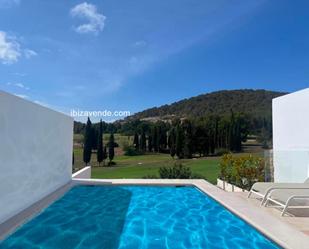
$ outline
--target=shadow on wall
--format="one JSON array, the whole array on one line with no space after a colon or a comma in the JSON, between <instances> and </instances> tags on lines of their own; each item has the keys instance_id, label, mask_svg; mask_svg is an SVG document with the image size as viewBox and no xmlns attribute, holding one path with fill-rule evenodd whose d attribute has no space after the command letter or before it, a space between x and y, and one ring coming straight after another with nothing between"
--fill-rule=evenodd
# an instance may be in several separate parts
<instances>
[{"instance_id":1,"label":"shadow on wall","mask_svg":"<svg viewBox=\"0 0 309 249\"><path fill-rule=\"evenodd\" d=\"M0 244L0 248L14 248L16 247L25 249L32 248L56 248L60 249L65 248L103 248L116 249L118 248L126 216L132 195L131 192L120 187L77 186L71 189L68 193L14 233Z\"/></svg>"}]
</instances>

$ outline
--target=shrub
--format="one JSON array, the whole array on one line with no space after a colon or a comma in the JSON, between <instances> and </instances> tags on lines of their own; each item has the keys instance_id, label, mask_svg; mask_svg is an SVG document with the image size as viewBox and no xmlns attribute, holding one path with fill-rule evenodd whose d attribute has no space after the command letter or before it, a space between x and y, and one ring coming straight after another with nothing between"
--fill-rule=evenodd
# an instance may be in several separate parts
<instances>
[{"instance_id":1,"label":"shrub","mask_svg":"<svg viewBox=\"0 0 309 249\"><path fill-rule=\"evenodd\" d=\"M172 167L161 167L159 168L159 172L160 178L167 179L189 179L192 177L192 173L190 167L184 166L180 163L174 163L176 164Z\"/></svg>"},{"instance_id":2,"label":"shrub","mask_svg":"<svg viewBox=\"0 0 309 249\"><path fill-rule=\"evenodd\" d=\"M257 157L253 157L252 155L240 157L235 157L231 154L227 154L222 157L220 164L220 178L230 183L246 189L250 189L253 184L258 181L264 181L264 162L262 158Z\"/></svg>"},{"instance_id":3,"label":"shrub","mask_svg":"<svg viewBox=\"0 0 309 249\"><path fill-rule=\"evenodd\" d=\"M137 150L136 150L134 146L128 146L124 148L124 155L129 156L135 156L143 154L139 151Z\"/></svg>"},{"instance_id":4,"label":"shrub","mask_svg":"<svg viewBox=\"0 0 309 249\"><path fill-rule=\"evenodd\" d=\"M217 157L218 156L222 156L226 154L229 154L230 152L228 149L224 148L218 148L215 153Z\"/></svg>"},{"instance_id":5,"label":"shrub","mask_svg":"<svg viewBox=\"0 0 309 249\"><path fill-rule=\"evenodd\" d=\"M112 161L109 161L108 164L108 166L112 166L116 165L116 162Z\"/></svg>"}]
</instances>

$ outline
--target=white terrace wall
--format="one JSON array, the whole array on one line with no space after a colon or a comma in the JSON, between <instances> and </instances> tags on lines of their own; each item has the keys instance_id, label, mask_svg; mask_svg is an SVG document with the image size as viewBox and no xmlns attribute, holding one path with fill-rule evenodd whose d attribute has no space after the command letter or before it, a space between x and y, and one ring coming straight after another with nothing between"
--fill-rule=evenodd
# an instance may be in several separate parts
<instances>
[{"instance_id":1,"label":"white terrace wall","mask_svg":"<svg viewBox=\"0 0 309 249\"><path fill-rule=\"evenodd\" d=\"M73 121L71 117L65 115L7 93L0 91L0 224L50 193L69 182L71 180L72 164Z\"/></svg>"},{"instance_id":2,"label":"white terrace wall","mask_svg":"<svg viewBox=\"0 0 309 249\"><path fill-rule=\"evenodd\" d=\"M273 136L274 178L275 182L303 182L309 175L309 88L303 90L273 99Z\"/></svg>"}]
</instances>

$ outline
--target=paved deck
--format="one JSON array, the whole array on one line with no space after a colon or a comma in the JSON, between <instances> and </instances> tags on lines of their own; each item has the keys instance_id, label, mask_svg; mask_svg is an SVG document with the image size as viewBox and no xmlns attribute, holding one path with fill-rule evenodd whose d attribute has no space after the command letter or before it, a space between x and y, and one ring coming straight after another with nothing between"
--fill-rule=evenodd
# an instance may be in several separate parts
<instances>
[{"instance_id":1,"label":"paved deck","mask_svg":"<svg viewBox=\"0 0 309 249\"><path fill-rule=\"evenodd\" d=\"M261 202L257 199L256 198L252 198L248 199L247 197L247 193L242 193L238 192L240 193L229 193L236 196L238 196L248 203L248 205L254 205L255 207L263 209L263 211L268 213L273 216L288 224L289 224L299 231L305 234L309 237L309 209L298 209L289 210L289 214L288 212L283 218L281 215L281 209L276 208L272 207L265 207L260 205ZM309 245L306 247L309 248Z\"/></svg>"}]
</instances>

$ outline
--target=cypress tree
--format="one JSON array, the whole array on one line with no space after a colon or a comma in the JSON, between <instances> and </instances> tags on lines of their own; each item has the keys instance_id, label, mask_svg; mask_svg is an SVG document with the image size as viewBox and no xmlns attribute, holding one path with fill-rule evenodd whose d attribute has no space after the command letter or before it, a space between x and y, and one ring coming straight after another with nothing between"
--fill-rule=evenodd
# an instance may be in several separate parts
<instances>
[{"instance_id":1,"label":"cypress tree","mask_svg":"<svg viewBox=\"0 0 309 249\"><path fill-rule=\"evenodd\" d=\"M107 146L104 146L103 153L103 165L105 165L105 160L106 160L108 155L107 154Z\"/></svg>"},{"instance_id":2,"label":"cypress tree","mask_svg":"<svg viewBox=\"0 0 309 249\"><path fill-rule=\"evenodd\" d=\"M109 154L108 152L109 161L110 166L111 164L111 163L114 157L114 145L115 147L114 140L114 136L112 132L109 139L109 145L108 143L109 149Z\"/></svg>"},{"instance_id":3,"label":"cypress tree","mask_svg":"<svg viewBox=\"0 0 309 249\"><path fill-rule=\"evenodd\" d=\"M216 147L215 144L215 132L214 127L211 126L209 133L208 139L209 141L209 150L211 154L214 154L215 152Z\"/></svg>"},{"instance_id":4,"label":"cypress tree","mask_svg":"<svg viewBox=\"0 0 309 249\"><path fill-rule=\"evenodd\" d=\"M176 153L176 149L175 147L176 145L176 141L175 130L176 129L172 128L169 133L168 138L168 145L170 152L171 157L175 158L174 157Z\"/></svg>"},{"instance_id":5,"label":"cypress tree","mask_svg":"<svg viewBox=\"0 0 309 249\"><path fill-rule=\"evenodd\" d=\"M137 132L135 132L133 144L136 150L139 150L140 145L139 144L139 136Z\"/></svg>"},{"instance_id":6,"label":"cypress tree","mask_svg":"<svg viewBox=\"0 0 309 249\"><path fill-rule=\"evenodd\" d=\"M140 144L141 151L146 151L146 137L144 131L143 131L141 135L141 139Z\"/></svg>"},{"instance_id":7,"label":"cypress tree","mask_svg":"<svg viewBox=\"0 0 309 249\"><path fill-rule=\"evenodd\" d=\"M149 135L148 138L148 151L151 152L152 152L153 147L152 136L153 135Z\"/></svg>"},{"instance_id":8,"label":"cypress tree","mask_svg":"<svg viewBox=\"0 0 309 249\"><path fill-rule=\"evenodd\" d=\"M235 150L238 152L242 151L241 150L242 144L241 146L242 140L241 129L242 121L240 117L237 117L235 127Z\"/></svg>"},{"instance_id":9,"label":"cypress tree","mask_svg":"<svg viewBox=\"0 0 309 249\"><path fill-rule=\"evenodd\" d=\"M183 149L184 157L187 158L192 158L192 128L191 124L189 120L186 120L184 124L184 129L185 127L184 134L184 144Z\"/></svg>"},{"instance_id":10,"label":"cypress tree","mask_svg":"<svg viewBox=\"0 0 309 249\"><path fill-rule=\"evenodd\" d=\"M94 128L96 127L92 126L91 131L91 142L92 150L97 150L98 146L98 131Z\"/></svg>"},{"instance_id":11,"label":"cypress tree","mask_svg":"<svg viewBox=\"0 0 309 249\"><path fill-rule=\"evenodd\" d=\"M161 151L165 152L164 151L166 150L167 144L167 135L165 129L163 129L161 128L160 144Z\"/></svg>"},{"instance_id":12,"label":"cypress tree","mask_svg":"<svg viewBox=\"0 0 309 249\"><path fill-rule=\"evenodd\" d=\"M160 125L158 124L156 127L157 134L157 138L156 141L155 141L158 152L161 152L161 148L162 136L162 130Z\"/></svg>"},{"instance_id":13,"label":"cypress tree","mask_svg":"<svg viewBox=\"0 0 309 249\"><path fill-rule=\"evenodd\" d=\"M88 118L87 123L85 128L84 141L83 159L86 165L87 166L91 159L92 145L92 125L90 120L88 116Z\"/></svg>"},{"instance_id":14,"label":"cypress tree","mask_svg":"<svg viewBox=\"0 0 309 249\"><path fill-rule=\"evenodd\" d=\"M172 146L172 133L173 127L168 133L167 139L167 143L169 150Z\"/></svg>"},{"instance_id":15,"label":"cypress tree","mask_svg":"<svg viewBox=\"0 0 309 249\"><path fill-rule=\"evenodd\" d=\"M232 151L236 150L235 149L235 119L233 111L231 109L231 114L229 128L229 149Z\"/></svg>"},{"instance_id":16,"label":"cypress tree","mask_svg":"<svg viewBox=\"0 0 309 249\"><path fill-rule=\"evenodd\" d=\"M177 125L176 130L176 145L175 150L176 148L176 154L179 159L183 158L183 131L181 125Z\"/></svg>"},{"instance_id":17,"label":"cypress tree","mask_svg":"<svg viewBox=\"0 0 309 249\"><path fill-rule=\"evenodd\" d=\"M100 167L100 164L103 160L103 133L102 120L100 120L100 124L98 136L98 141L97 145L98 143L97 150L97 160L99 164Z\"/></svg>"},{"instance_id":18,"label":"cypress tree","mask_svg":"<svg viewBox=\"0 0 309 249\"><path fill-rule=\"evenodd\" d=\"M153 128L153 143L154 151L157 152L158 152L159 148L158 141L159 141L158 134L158 130L156 124Z\"/></svg>"}]
</instances>

